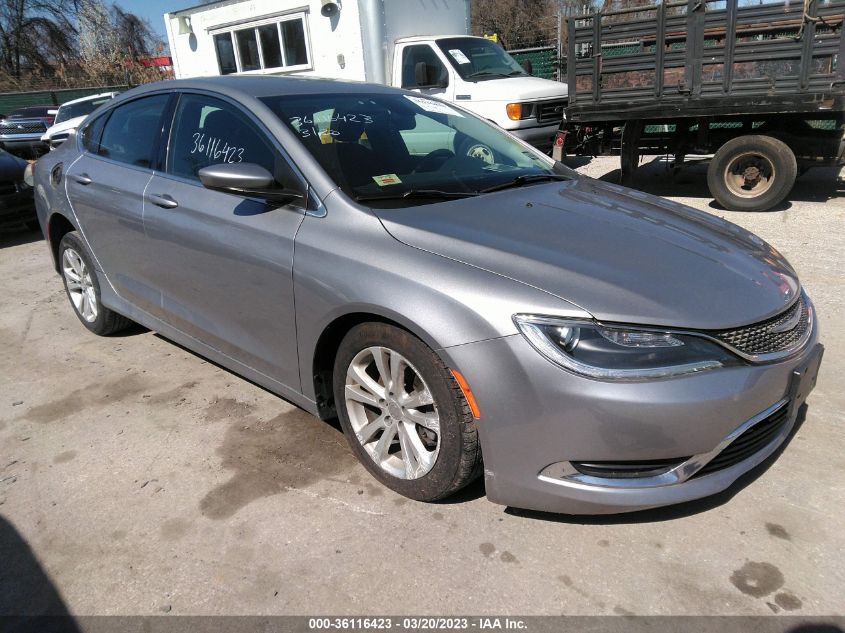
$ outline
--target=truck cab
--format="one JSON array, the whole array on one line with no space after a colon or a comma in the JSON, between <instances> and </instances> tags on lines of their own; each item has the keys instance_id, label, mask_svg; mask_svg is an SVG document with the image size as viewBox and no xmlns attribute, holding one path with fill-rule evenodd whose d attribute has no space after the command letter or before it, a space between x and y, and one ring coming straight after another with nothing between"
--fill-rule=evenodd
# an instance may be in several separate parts
<instances>
[{"instance_id":1,"label":"truck cab","mask_svg":"<svg viewBox=\"0 0 845 633\"><path fill-rule=\"evenodd\" d=\"M562 83L530 76L512 57L497 44L484 38L462 35L420 36L400 38L394 42L391 85L452 101L493 122L527 142L544 150L549 150L567 104L567 85Z\"/></svg>"}]
</instances>

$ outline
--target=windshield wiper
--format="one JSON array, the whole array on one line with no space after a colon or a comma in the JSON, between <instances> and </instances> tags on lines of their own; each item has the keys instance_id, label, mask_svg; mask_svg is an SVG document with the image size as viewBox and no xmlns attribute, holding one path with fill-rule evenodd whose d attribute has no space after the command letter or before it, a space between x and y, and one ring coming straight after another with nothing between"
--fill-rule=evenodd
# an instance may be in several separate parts
<instances>
[{"instance_id":1,"label":"windshield wiper","mask_svg":"<svg viewBox=\"0 0 845 633\"><path fill-rule=\"evenodd\" d=\"M381 200L402 199L457 199L477 196L478 192L453 192L431 189L412 189L405 192L392 194L393 193L378 194L366 196L357 196L354 200L361 202Z\"/></svg>"},{"instance_id":2,"label":"windshield wiper","mask_svg":"<svg viewBox=\"0 0 845 633\"><path fill-rule=\"evenodd\" d=\"M478 193L488 193L506 189L520 187L534 182L549 181L556 181L571 180L569 176L558 174L534 174L530 175L518 176L509 181L483 189L479 190Z\"/></svg>"},{"instance_id":3,"label":"windshield wiper","mask_svg":"<svg viewBox=\"0 0 845 633\"><path fill-rule=\"evenodd\" d=\"M478 77L486 76L491 77L506 77L510 76L503 73L497 72L482 71L478 71L465 76L467 80Z\"/></svg>"}]
</instances>

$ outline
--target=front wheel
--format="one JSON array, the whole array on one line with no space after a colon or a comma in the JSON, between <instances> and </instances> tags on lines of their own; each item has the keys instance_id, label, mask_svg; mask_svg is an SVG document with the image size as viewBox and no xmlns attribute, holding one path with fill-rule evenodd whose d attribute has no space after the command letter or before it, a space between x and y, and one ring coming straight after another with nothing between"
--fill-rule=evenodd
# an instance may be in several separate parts
<instances>
[{"instance_id":1,"label":"front wheel","mask_svg":"<svg viewBox=\"0 0 845 633\"><path fill-rule=\"evenodd\" d=\"M785 143L772 137L761 135L749 135L732 139L718 149L708 168L707 179L711 195L726 209L738 211L765 211L780 203L788 194L794 185L797 175L797 164L794 154Z\"/></svg>"},{"instance_id":2,"label":"front wheel","mask_svg":"<svg viewBox=\"0 0 845 633\"><path fill-rule=\"evenodd\" d=\"M404 496L421 501L433 501L447 497L475 479L481 471L481 457L475 420L456 380L430 348L406 331L387 324L368 323L354 327L344 338L337 354L334 371L334 395L342 428L354 453L371 474L385 485Z\"/></svg>"}]
</instances>

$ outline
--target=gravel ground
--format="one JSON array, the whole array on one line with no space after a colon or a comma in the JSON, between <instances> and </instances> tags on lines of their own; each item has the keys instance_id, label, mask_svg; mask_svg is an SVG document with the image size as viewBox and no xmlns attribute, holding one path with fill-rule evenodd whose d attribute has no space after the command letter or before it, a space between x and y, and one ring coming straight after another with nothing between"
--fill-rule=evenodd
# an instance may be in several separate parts
<instances>
[{"instance_id":1,"label":"gravel ground","mask_svg":"<svg viewBox=\"0 0 845 633\"><path fill-rule=\"evenodd\" d=\"M845 579L843 416L843 312L845 247L843 185L831 171L810 172L798 182L790 203L768 213L729 213L712 206L701 168L690 168L675 181L655 159L640 171L637 186L738 222L772 243L791 260L816 304L827 351L817 389L810 398L805 422L779 459L714 499L636 515L591 519L518 512L489 503L479 483L446 504L409 502L377 484L352 457L339 431L261 389L141 328L111 339L92 336L74 318L39 235L10 232L0 235L0 518L0 614L68 610L75 614L465 614L842 614ZM613 177L616 161L598 158L579 167L592 176Z\"/></svg>"}]
</instances>

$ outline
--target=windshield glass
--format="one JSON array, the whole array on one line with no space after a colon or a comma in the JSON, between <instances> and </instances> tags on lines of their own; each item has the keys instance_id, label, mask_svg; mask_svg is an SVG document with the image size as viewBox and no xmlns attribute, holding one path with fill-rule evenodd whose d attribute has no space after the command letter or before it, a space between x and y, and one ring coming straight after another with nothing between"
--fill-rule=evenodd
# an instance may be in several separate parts
<instances>
[{"instance_id":1,"label":"windshield glass","mask_svg":"<svg viewBox=\"0 0 845 633\"><path fill-rule=\"evenodd\" d=\"M110 96L96 99L79 102L80 103L67 104L60 106L54 122L56 124L70 119L89 114L95 109L113 98Z\"/></svg>"},{"instance_id":2,"label":"windshield glass","mask_svg":"<svg viewBox=\"0 0 845 633\"><path fill-rule=\"evenodd\" d=\"M483 193L485 189L506 187L517 179L514 186L561 178L561 167L550 158L516 140L483 120L443 102L418 95L388 93L384 94L325 94L266 97L262 99L289 127L345 193L356 200L381 200L380 206L399 206L437 201L450 197Z\"/></svg>"},{"instance_id":3,"label":"windshield glass","mask_svg":"<svg viewBox=\"0 0 845 633\"><path fill-rule=\"evenodd\" d=\"M486 39L470 37L456 37L435 40L437 44L452 65L464 80L473 81L506 77L527 75L522 67L498 44Z\"/></svg>"}]
</instances>

